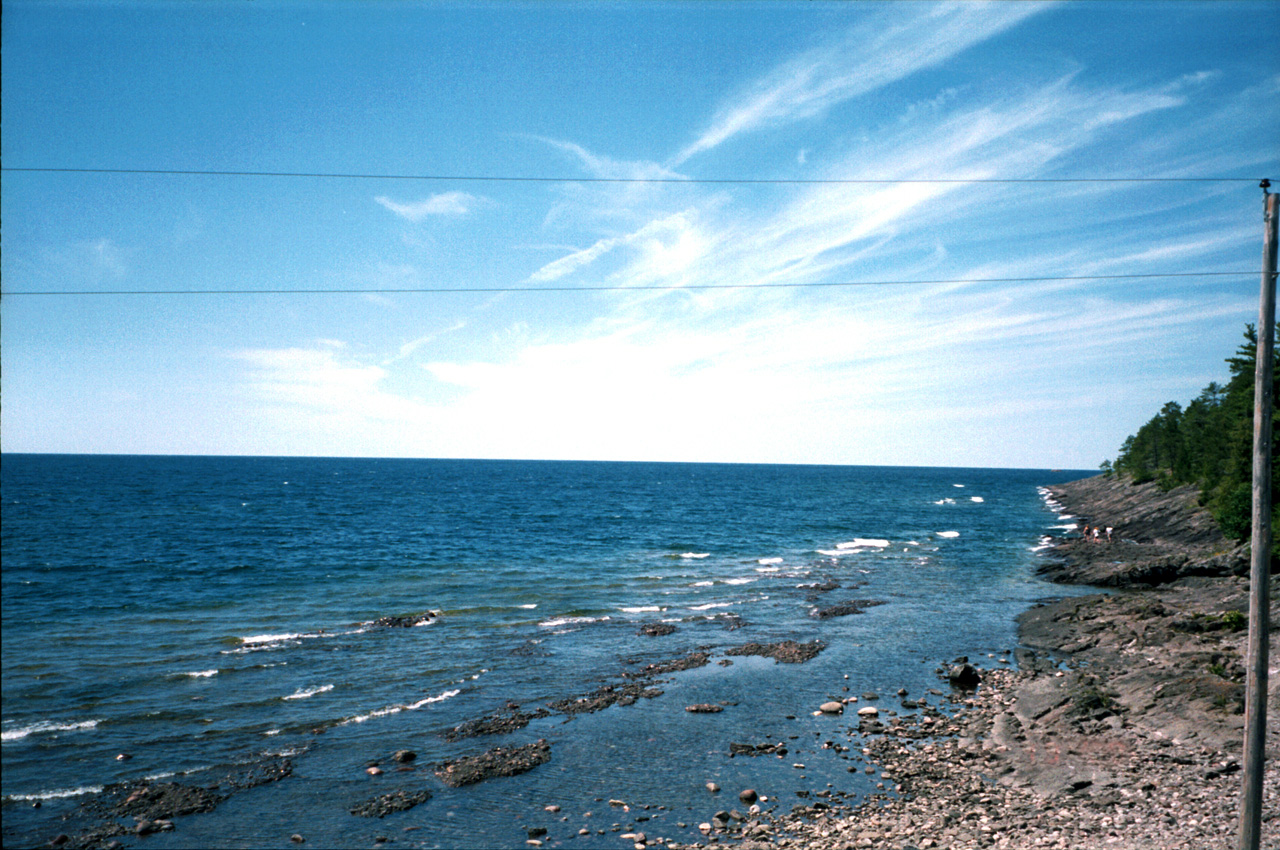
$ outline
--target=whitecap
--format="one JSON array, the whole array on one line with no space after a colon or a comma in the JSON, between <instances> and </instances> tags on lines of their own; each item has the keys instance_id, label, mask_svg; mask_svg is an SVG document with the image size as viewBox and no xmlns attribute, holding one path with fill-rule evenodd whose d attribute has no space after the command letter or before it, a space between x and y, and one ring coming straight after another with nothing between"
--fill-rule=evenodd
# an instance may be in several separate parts
<instances>
[{"instance_id":1,"label":"whitecap","mask_svg":"<svg viewBox=\"0 0 1280 850\"><path fill-rule=\"evenodd\" d=\"M294 694L281 698L287 700L306 699L318 694L324 693L334 689L333 683L307 689L299 688Z\"/></svg>"},{"instance_id":2,"label":"whitecap","mask_svg":"<svg viewBox=\"0 0 1280 850\"><path fill-rule=\"evenodd\" d=\"M218 674L219 670L215 669L210 670L200 671L191 671L182 673L178 675L194 678L207 678Z\"/></svg>"},{"instance_id":3,"label":"whitecap","mask_svg":"<svg viewBox=\"0 0 1280 850\"><path fill-rule=\"evenodd\" d=\"M528 610L536 609L539 605L536 603L529 604L522 604L517 607Z\"/></svg>"},{"instance_id":4,"label":"whitecap","mask_svg":"<svg viewBox=\"0 0 1280 850\"><path fill-rule=\"evenodd\" d=\"M770 557L758 559L757 563L761 565L771 565L783 563L784 559L780 557Z\"/></svg>"},{"instance_id":5,"label":"whitecap","mask_svg":"<svg viewBox=\"0 0 1280 850\"><path fill-rule=\"evenodd\" d=\"M953 484L953 487L959 488L963 488L967 485L961 484Z\"/></svg>"},{"instance_id":6,"label":"whitecap","mask_svg":"<svg viewBox=\"0 0 1280 850\"><path fill-rule=\"evenodd\" d=\"M269 729L262 733L265 736L275 736L281 734L282 730L277 728L273 729Z\"/></svg>"},{"instance_id":7,"label":"whitecap","mask_svg":"<svg viewBox=\"0 0 1280 850\"><path fill-rule=\"evenodd\" d=\"M451 689L434 696L428 697L410 704L399 704L380 709L361 715L357 715L342 721L338 725L343 725L363 723L369 720L392 715L408 710L416 710L430 704L438 703L456 696L461 693L461 689Z\"/></svg>"},{"instance_id":8,"label":"whitecap","mask_svg":"<svg viewBox=\"0 0 1280 850\"><path fill-rule=\"evenodd\" d=\"M943 531L937 533L937 536L945 538L955 538L960 536L960 533L957 531Z\"/></svg>"},{"instance_id":9,"label":"whitecap","mask_svg":"<svg viewBox=\"0 0 1280 850\"><path fill-rule=\"evenodd\" d=\"M89 794L95 794L103 791L103 786L83 786L72 789L48 791L31 794L21 794L5 795L4 800L27 802L67 798Z\"/></svg>"},{"instance_id":10,"label":"whitecap","mask_svg":"<svg viewBox=\"0 0 1280 850\"><path fill-rule=\"evenodd\" d=\"M622 607L620 610L627 613L635 613L658 612L662 610L659 606L638 606L634 607Z\"/></svg>"},{"instance_id":11,"label":"whitecap","mask_svg":"<svg viewBox=\"0 0 1280 850\"><path fill-rule=\"evenodd\" d=\"M0 740L7 742L23 739L33 734L62 732L67 731L81 731L95 728L101 722L97 719L72 723L59 723L48 721L42 721L18 728L3 730L0 734Z\"/></svg>"},{"instance_id":12,"label":"whitecap","mask_svg":"<svg viewBox=\"0 0 1280 850\"><path fill-rule=\"evenodd\" d=\"M956 504L955 499L951 498L944 498L933 503L937 505Z\"/></svg>"},{"instance_id":13,"label":"whitecap","mask_svg":"<svg viewBox=\"0 0 1280 850\"><path fill-rule=\"evenodd\" d=\"M585 616L575 617L564 617L556 618L538 623L540 627L549 628L572 624L579 624L604 621L611 619L608 615L599 617L589 617Z\"/></svg>"},{"instance_id":14,"label":"whitecap","mask_svg":"<svg viewBox=\"0 0 1280 850\"><path fill-rule=\"evenodd\" d=\"M253 644L272 643L299 639L306 636L304 633L284 633L282 634L266 634L243 637L239 638L242 644L253 645Z\"/></svg>"},{"instance_id":15,"label":"whitecap","mask_svg":"<svg viewBox=\"0 0 1280 850\"><path fill-rule=\"evenodd\" d=\"M983 497L974 496L969 498L971 502L978 503L982 503L985 501Z\"/></svg>"},{"instance_id":16,"label":"whitecap","mask_svg":"<svg viewBox=\"0 0 1280 850\"><path fill-rule=\"evenodd\" d=\"M708 587L712 586L716 583L711 580L704 580L706 581L695 582L690 586L697 587Z\"/></svg>"},{"instance_id":17,"label":"whitecap","mask_svg":"<svg viewBox=\"0 0 1280 850\"><path fill-rule=\"evenodd\" d=\"M702 611L718 608L722 608L731 607L740 603L738 602L728 602L724 603L709 603L697 606L691 606L689 610Z\"/></svg>"},{"instance_id":18,"label":"whitecap","mask_svg":"<svg viewBox=\"0 0 1280 850\"><path fill-rule=\"evenodd\" d=\"M883 548L889 545L888 539L876 539L856 538L852 541L843 543L838 543L836 548L841 550L863 548Z\"/></svg>"},{"instance_id":19,"label":"whitecap","mask_svg":"<svg viewBox=\"0 0 1280 850\"><path fill-rule=\"evenodd\" d=\"M680 558L685 559L704 559L710 556L710 553L700 553L686 552L679 555Z\"/></svg>"},{"instance_id":20,"label":"whitecap","mask_svg":"<svg viewBox=\"0 0 1280 850\"><path fill-rule=\"evenodd\" d=\"M755 577L742 577L722 580L725 585L742 585L754 582L759 579Z\"/></svg>"},{"instance_id":21,"label":"whitecap","mask_svg":"<svg viewBox=\"0 0 1280 850\"><path fill-rule=\"evenodd\" d=\"M758 567L754 569L756 572L765 573L773 573L780 572L782 568L780 567Z\"/></svg>"}]
</instances>

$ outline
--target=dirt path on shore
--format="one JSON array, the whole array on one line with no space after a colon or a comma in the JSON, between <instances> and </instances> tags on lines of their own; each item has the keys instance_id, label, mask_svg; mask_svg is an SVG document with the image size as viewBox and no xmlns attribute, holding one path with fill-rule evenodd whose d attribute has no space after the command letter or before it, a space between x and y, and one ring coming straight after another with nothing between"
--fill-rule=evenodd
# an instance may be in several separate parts
<instances>
[{"instance_id":1,"label":"dirt path on shore","mask_svg":"<svg viewBox=\"0 0 1280 850\"><path fill-rule=\"evenodd\" d=\"M954 696L958 710L939 735L923 716L902 718L879 734L863 735L863 751L897 793L877 795L850 808L825 803L799 807L780 818L758 815L737 828L744 847L911 848L1233 848L1238 819L1243 738L1244 648L1247 635L1247 555L1222 537L1187 489L1166 492L1099 477L1053 488L1055 499L1083 521L1113 526L1113 544L1069 540L1058 547L1044 574L1056 581L1116 587L1112 593L1070 598L1035 607L1019 617L1018 670L987 669L975 694ZM1264 846L1280 845L1280 669L1280 644L1273 629L1263 830ZM1271 622L1280 624L1280 608L1273 593Z\"/></svg>"}]
</instances>

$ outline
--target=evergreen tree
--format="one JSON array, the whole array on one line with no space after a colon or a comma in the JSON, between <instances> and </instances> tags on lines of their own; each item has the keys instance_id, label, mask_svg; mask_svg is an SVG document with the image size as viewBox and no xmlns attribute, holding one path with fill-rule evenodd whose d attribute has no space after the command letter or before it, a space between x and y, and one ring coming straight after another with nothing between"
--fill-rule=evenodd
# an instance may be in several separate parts
<instances>
[{"instance_id":1,"label":"evergreen tree","mask_svg":"<svg viewBox=\"0 0 1280 850\"><path fill-rule=\"evenodd\" d=\"M1155 480L1164 489L1191 483L1199 486L1201 503L1210 509L1226 536L1243 540L1249 536L1251 519L1252 441L1257 335L1255 326L1247 325L1244 335L1245 341L1227 362L1231 378L1225 386L1213 381L1184 409L1176 402L1167 402L1159 413L1125 441L1115 462L1104 465L1104 470L1128 476L1137 484ZM1274 527L1280 528L1280 453L1277 449L1277 429L1273 429L1273 491ZM1274 368L1275 380L1280 381L1280 356ZM1273 402L1278 397L1273 385Z\"/></svg>"}]
</instances>

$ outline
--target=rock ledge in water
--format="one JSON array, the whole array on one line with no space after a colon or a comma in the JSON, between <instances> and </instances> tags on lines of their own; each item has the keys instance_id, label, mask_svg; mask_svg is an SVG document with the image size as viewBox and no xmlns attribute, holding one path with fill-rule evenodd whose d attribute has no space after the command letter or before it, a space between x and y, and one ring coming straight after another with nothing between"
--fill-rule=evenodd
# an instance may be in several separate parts
<instances>
[{"instance_id":1,"label":"rock ledge in water","mask_svg":"<svg viewBox=\"0 0 1280 850\"><path fill-rule=\"evenodd\" d=\"M496 777L520 775L550 760L551 745L543 738L525 746L510 748L495 748L477 756L466 757L441 763L433 772L447 786L456 788L472 784Z\"/></svg>"}]
</instances>

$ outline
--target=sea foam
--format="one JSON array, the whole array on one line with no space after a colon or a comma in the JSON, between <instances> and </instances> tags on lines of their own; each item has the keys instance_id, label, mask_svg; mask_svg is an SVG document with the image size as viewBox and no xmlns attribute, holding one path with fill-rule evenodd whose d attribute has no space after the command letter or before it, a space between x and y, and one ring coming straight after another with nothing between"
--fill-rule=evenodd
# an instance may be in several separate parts
<instances>
[{"instance_id":1,"label":"sea foam","mask_svg":"<svg viewBox=\"0 0 1280 850\"><path fill-rule=\"evenodd\" d=\"M281 698L285 700L293 700L304 699L333 690L334 686L332 683L308 689L299 688L294 694Z\"/></svg>"},{"instance_id":2,"label":"sea foam","mask_svg":"<svg viewBox=\"0 0 1280 850\"><path fill-rule=\"evenodd\" d=\"M48 721L40 721L36 723L0 732L0 740L6 742L20 740L34 734L51 733L70 731L80 731L92 729L99 725L100 720L90 720L72 723L60 723Z\"/></svg>"}]
</instances>

